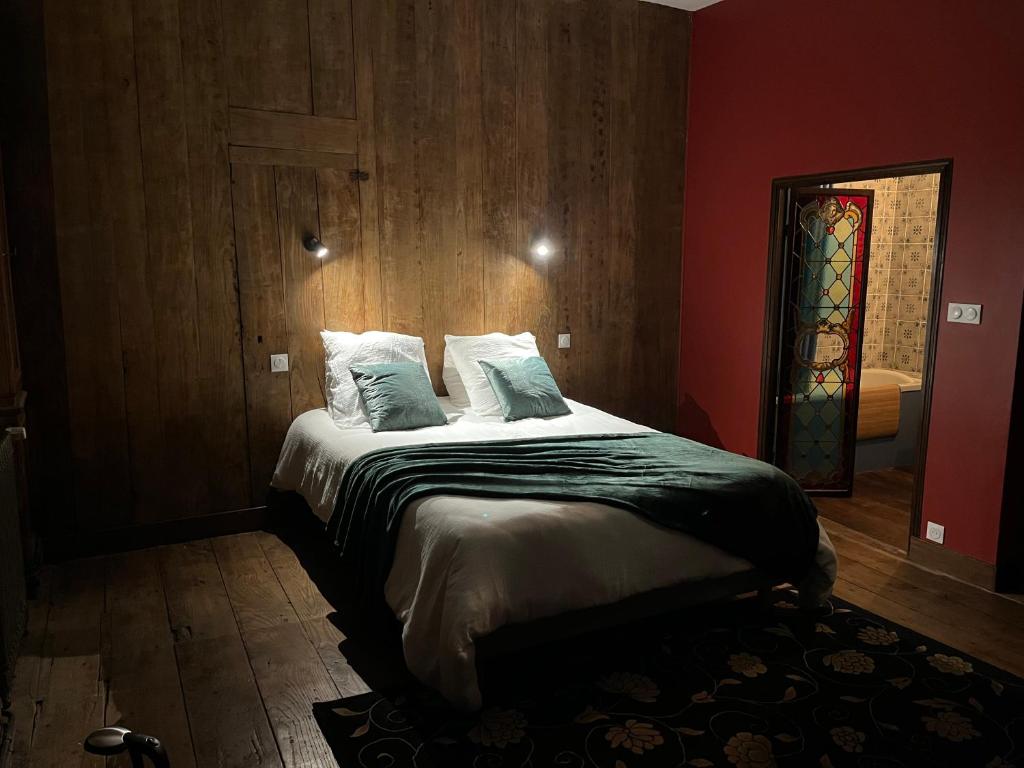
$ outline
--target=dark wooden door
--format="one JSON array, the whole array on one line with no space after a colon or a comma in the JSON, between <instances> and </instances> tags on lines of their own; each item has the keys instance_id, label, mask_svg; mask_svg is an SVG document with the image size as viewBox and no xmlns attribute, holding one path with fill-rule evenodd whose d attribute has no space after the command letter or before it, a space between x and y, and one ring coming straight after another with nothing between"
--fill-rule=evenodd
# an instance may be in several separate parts
<instances>
[{"instance_id":1,"label":"dark wooden door","mask_svg":"<svg viewBox=\"0 0 1024 768\"><path fill-rule=\"evenodd\" d=\"M318 166L286 165L288 154L248 152L244 161L232 163L232 188L250 448L253 502L259 504L268 486L288 425L303 412L325 406L324 359L319 332L323 329L361 331L379 327L380 321L366 295L379 294L379 270L365 268L361 246L360 191L354 155L323 156ZM304 249L303 239L312 234L330 250L323 259ZM288 354L288 372L272 372L270 355Z\"/></svg>"}]
</instances>

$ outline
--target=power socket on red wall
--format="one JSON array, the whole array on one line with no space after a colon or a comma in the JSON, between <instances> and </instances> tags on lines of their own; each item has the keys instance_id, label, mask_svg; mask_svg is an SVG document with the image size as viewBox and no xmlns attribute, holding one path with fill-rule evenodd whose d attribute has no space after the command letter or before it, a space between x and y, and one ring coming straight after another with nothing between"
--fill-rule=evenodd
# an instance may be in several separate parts
<instances>
[{"instance_id":1,"label":"power socket on red wall","mask_svg":"<svg viewBox=\"0 0 1024 768\"><path fill-rule=\"evenodd\" d=\"M926 538L931 541L940 544L944 544L944 526L933 522L928 522L926 529Z\"/></svg>"}]
</instances>

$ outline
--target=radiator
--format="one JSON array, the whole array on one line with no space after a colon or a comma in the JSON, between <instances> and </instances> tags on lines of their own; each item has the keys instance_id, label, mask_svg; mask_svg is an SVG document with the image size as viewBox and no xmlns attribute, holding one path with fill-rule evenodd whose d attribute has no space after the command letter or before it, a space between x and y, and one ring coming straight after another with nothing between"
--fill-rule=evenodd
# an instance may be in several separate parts
<instances>
[{"instance_id":1,"label":"radiator","mask_svg":"<svg viewBox=\"0 0 1024 768\"><path fill-rule=\"evenodd\" d=\"M5 710L9 707L15 665L26 622L26 588L22 537L20 527L20 506L18 496L18 479L14 441L8 433L1 431L2 437L0 444L0 696Z\"/></svg>"}]
</instances>

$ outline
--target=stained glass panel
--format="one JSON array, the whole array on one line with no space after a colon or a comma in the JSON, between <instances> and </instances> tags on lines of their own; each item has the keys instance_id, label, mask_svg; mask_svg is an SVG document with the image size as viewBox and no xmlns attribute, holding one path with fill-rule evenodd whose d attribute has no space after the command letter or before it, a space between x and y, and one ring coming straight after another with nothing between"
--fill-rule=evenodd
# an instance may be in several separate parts
<instances>
[{"instance_id":1,"label":"stained glass panel","mask_svg":"<svg viewBox=\"0 0 1024 768\"><path fill-rule=\"evenodd\" d=\"M796 194L790 214L788 270L784 282L782 345L783 359L780 367L778 420L775 453L776 463L796 478L806 490L848 492L852 485L861 338L872 197L870 190L816 190Z\"/></svg>"}]
</instances>

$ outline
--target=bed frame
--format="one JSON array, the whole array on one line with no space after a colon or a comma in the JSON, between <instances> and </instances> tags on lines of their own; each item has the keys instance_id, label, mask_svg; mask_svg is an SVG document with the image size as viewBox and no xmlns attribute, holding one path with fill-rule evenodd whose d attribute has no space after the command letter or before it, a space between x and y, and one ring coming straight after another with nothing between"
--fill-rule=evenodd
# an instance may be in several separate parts
<instances>
[{"instance_id":1,"label":"bed frame","mask_svg":"<svg viewBox=\"0 0 1024 768\"><path fill-rule=\"evenodd\" d=\"M773 590L785 582L772 580L757 568L723 577L701 580L643 592L612 604L577 610L524 623L507 625L476 641L477 657L480 661L600 630L610 629L693 606L703 605L756 594L760 605L765 609L770 606ZM272 519L276 525L291 527L298 525L322 532L322 524L299 493L272 491L268 500Z\"/></svg>"},{"instance_id":2,"label":"bed frame","mask_svg":"<svg viewBox=\"0 0 1024 768\"><path fill-rule=\"evenodd\" d=\"M772 581L755 569L723 577L690 582L640 593L611 604L576 610L519 624L506 625L475 641L478 659L483 660L600 630L605 630L677 611L683 608L703 605L755 594L761 607L766 610L771 604L773 589L782 583Z\"/></svg>"}]
</instances>

